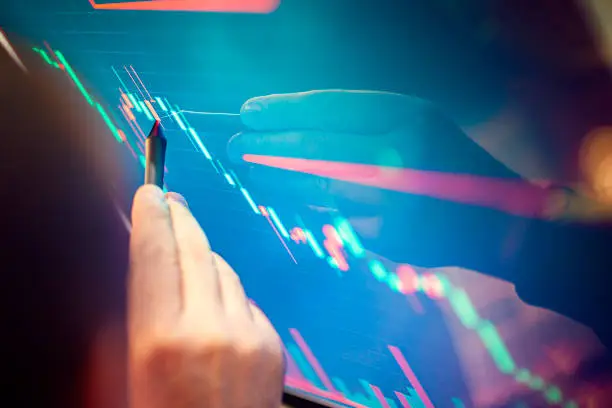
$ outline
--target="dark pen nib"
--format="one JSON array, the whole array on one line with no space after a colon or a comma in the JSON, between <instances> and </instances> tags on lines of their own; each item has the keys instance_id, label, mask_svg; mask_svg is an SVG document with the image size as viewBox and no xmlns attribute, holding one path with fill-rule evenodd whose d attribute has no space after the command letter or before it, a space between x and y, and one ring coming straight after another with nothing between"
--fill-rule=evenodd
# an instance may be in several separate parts
<instances>
[{"instance_id":1,"label":"dark pen nib","mask_svg":"<svg viewBox=\"0 0 612 408\"><path fill-rule=\"evenodd\" d=\"M145 144L145 184L154 184L161 188L164 188L164 179L166 152L167 141L162 131L161 125L161 121L156 121L147 137Z\"/></svg>"},{"instance_id":2,"label":"dark pen nib","mask_svg":"<svg viewBox=\"0 0 612 408\"><path fill-rule=\"evenodd\" d=\"M156 138L158 137L162 139L166 139L162 131L161 125L161 121L157 120L156 120L150 132L149 133L147 138Z\"/></svg>"}]
</instances>

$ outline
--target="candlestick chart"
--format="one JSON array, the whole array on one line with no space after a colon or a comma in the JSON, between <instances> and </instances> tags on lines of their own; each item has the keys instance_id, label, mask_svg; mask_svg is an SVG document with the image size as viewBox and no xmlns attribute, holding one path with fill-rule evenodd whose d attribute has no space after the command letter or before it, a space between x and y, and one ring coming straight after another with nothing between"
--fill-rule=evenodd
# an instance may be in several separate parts
<instances>
[{"instance_id":1,"label":"candlestick chart","mask_svg":"<svg viewBox=\"0 0 612 408\"><path fill-rule=\"evenodd\" d=\"M326 298L334 298L333 305L347 301L343 287L352 288L351 275L359 276L359 285L364 284L381 296L390 298L403 309L396 311L398 323L386 322L387 326L411 324L413 333L398 335L377 335L376 328L361 328L372 337L379 337L375 352L363 362L369 342L362 340L369 335L349 333L362 339L348 342L361 350L346 354L346 342L326 340L321 330L329 333L328 327L342 322L329 322L303 330L290 322L295 316L288 312L276 326L284 341L287 363L286 386L344 406L391 407L466 407L474 405L465 386L461 385L459 363L453 361L452 339L413 344L400 340L420 335L425 338L452 337L443 329L438 308L446 307L468 335L477 340L476 344L485 350L491 365L499 375L524 388L525 392L538 394L541 405L572 408L580 405L559 386L545 380L535 371L518 363L493 322L480 316L467 290L457 285L443 272L431 271L405 264L392 265L367 251L348 219L336 210L313 216L302 210L293 212L285 206L275 208L274 203L262 201L219 152L210 146L215 142L205 129L196 125L198 115L207 112L184 109L171 97L148 86L146 77L134 64L112 65L107 71L114 82L115 100L103 102L95 97L63 52L45 43L32 48L49 66L64 73L81 93L85 101L98 111L108 128L109 137L113 137L133 159L134 165L144 166L144 139L154 120L160 120L175 151L169 150L166 188L181 191L180 155L188 154L207 172L205 188L222 188L234 197L231 205L259 231L266 229L284 255L284 265L305 266L326 278L336 291L320 297L311 293L308 301L324 303ZM447 368L455 379L441 385L435 382L441 366ZM345 367L357 361L370 368L347 372ZM372 321L371 314L363 312L364 322ZM425 329L423 321L437 321ZM319 315L313 311L307 314L313 320ZM205 218L206 214L197 215L197 202L194 210L199 219ZM381 298L371 297L369 307ZM438 360L427 353L440 353ZM359 316L353 316L357 321L353 327L359 327ZM265 301L255 296L255 300L265 305ZM344 316L340 313L328 312L333 316ZM322 285L319 279L313 286Z\"/></svg>"}]
</instances>

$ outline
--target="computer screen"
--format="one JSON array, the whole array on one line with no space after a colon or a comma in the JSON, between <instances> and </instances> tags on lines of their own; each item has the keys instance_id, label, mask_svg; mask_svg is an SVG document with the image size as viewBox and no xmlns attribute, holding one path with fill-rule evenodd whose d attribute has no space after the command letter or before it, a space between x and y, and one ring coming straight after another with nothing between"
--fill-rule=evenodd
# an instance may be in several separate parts
<instances>
[{"instance_id":1,"label":"computer screen","mask_svg":"<svg viewBox=\"0 0 612 408\"><path fill-rule=\"evenodd\" d=\"M333 403L358 407L573 407L585 406L582 381L574 371L602 348L589 329L551 312L523 304L511 284L473 271L445 267L430 269L387 259L371 251L367 241L391 239L383 236L366 237L332 201L299 201L280 184L263 186L250 180L250 169L234 164L227 155L227 142L241 127L239 112L246 99L262 95L323 89L363 89L411 94L436 102L461 124L473 124L492 116L504 106L505 90L494 86L502 74L471 48L469 39L449 32L449 22L438 13L445 1L394 1L206 0L58 0L51 2L24 0L10 6L12 22L3 23L5 32L27 38L37 55L71 82L94 105L107 124L109 137L117 140L140 178L144 163L144 139L156 119L161 121L167 140L166 189L183 193L213 246L237 271L250 298L264 310L283 339L287 362L286 387ZM400 239L419 240L409 230Z\"/></svg>"}]
</instances>

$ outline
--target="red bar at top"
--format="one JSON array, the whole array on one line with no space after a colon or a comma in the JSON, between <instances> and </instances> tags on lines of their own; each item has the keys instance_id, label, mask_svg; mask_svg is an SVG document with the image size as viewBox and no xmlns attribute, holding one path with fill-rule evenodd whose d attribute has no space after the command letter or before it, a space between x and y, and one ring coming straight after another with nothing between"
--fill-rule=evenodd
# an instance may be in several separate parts
<instances>
[{"instance_id":1,"label":"red bar at top","mask_svg":"<svg viewBox=\"0 0 612 408\"><path fill-rule=\"evenodd\" d=\"M98 10L146 10L169 11L211 12L259 13L271 13L279 6L280 0L157 0L117 1L106 3L98 3L94 0L89 0L92 7Z\"/></svg>"}]
</instances>

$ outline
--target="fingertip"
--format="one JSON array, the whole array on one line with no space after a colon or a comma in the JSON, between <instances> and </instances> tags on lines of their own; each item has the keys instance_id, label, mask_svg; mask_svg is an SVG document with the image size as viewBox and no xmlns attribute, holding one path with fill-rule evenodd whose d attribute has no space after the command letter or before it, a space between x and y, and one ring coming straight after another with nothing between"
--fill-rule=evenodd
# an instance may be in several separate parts
<instances>
[{"instance_id":1,"label":"fingertip","mask_svg":"<svg viewBox=\"0 0 612 408\"><path fill-rule=\"evenodd\" d=\"M275 131L299 128L310 128L312 124L319 125L321 120L321 111L326 115L331 114L326 107L322 107L320 104L329 105L328 91L308 91L304 92L273 94L251 98L244 103L241 109L241 120L246 127L256 131ZM320 114L312 117L313 110Z\"/></svg>"},{"instance_id":2,"label":"fingertip","mask_svg":"<svg viewBox=\"0 0 612 408\"><path fill-rule=\"evenodd\" d=\"M142 206L162 204L164 201L164 194L161 188L155 185L151 184L146 184L140 187L139 187L134 196L133 203L132 212L133 216L135 212L139 210Z\"/></svg>"},{"instance_id":3,"label":"fingertip","mask_svg":"<svg viewBox=\"0 0 612 408\"><path fill-rule=\"evenodd\" d=\"M261 113L263 110L262 97L256 97L248 100L243 104L240 111L240 115L242 123L247 127L252 128L257 128L259 122L261 117Z\"/></svg>"},{"instance_id":4,"label":"fingertip","mask_svg":"<svg viewBox=\"0 0 612 408\"><path fill-rule=\"evenodd\" d=\"M240 111L241 115L243 115L262 111L263 109L263 101L264 97L255 97L247 100L242 106Z\"/></svg>"},{"instance_id":5,"label":"fingertip","mask_svg":"<svg viewBox=\"0 0 612 408\"><path fill-rule=\"evenodd\" d=\"M137 190L132 203L132 225L137 231L148 220L162 218L166 216L168 211L168 207L164 198L164 193L158 186L151 184L147 184L142 186Z\"/></svg>"},{"instance_id":6,"label":"fingertip","mask_svg":"<svg viewBox=\"0 0 612 408\"><path fill-rule=\"evenodd\" d=\"M146 184L139 187L135 195L135 199L140 199L142 198L159 200L163 199L164 194L161 188L156 185L152 184Z\"/></svg>"},{"instance_id":7,"label":"fingertip","mask_svg":"<svg viewBox=\"0 0 612 408\"><path fill-rule=\"evenodd\" d=\"M240 112L242 123L248 128L255 130L275 129L285 124L287 119L284 113L286 104L293 102L297 94L271 94L269 95L254 97L247 100L242 106Z\"/></svg>"}]
</instances>

